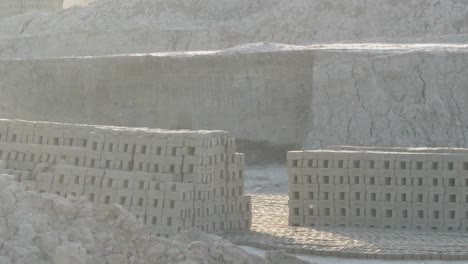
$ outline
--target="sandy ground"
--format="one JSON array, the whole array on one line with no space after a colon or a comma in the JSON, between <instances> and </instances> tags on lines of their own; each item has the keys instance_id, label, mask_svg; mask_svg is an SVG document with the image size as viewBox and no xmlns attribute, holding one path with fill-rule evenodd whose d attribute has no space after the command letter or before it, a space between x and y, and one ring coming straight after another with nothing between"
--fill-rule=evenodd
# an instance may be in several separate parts
<instances>
[{"instance_id":1,"label":"sandy ground","mask_svg":"<svg viewBox=\"0 0 468 264\"><path fill-rule=\"evenodd\" d=\"M252 194L288 194L288 179L287 168L286 164L272 164L265 166L248 166L247 171L246 169L247 178L245 183L246 187L246 192Z\"/></svg>"},{"instance_id":2,"label":"sandy ground","mask_svg":"<svg viewBox=\"0 0 468 264\"><path fill-rule=\"evenodd\" d=\"M288 226L287 187L287 172L286 167L279 164L265 166L250 166L247 170L246 192L252 194L253 218L251 231L247 231L232 233L227 233L224 237L238 244L266 249L294 249L296 253L309 252L315 256L308 257L312 262L325 263L447 263L442 260L419 260L409 261L393 260L394 255L404 256L403 259L423 259L428 257L438 259L442 257L455 260L468 255L468 234L453 232L414 230L367 229L349 227L335 228L321 228L292 227ZM357 258L351 259L339 258L343 256L353 256L357 254ZM365 260L361 258L380 259L382 260ZM458 263L467 263L467 261L461 261Z\"/></svg>"},{"instance_id":3,"label":"sandy ground","mask_svg":"<svg viewBox=\"0 0 468 264\"><path fill-rule=\"evenodd\" d=\"M390 260L383 260L369 259L369 260L341 258L333 257L324 257L305 255L294 255L303 260L309 261L310 263L323 264L368 264L372 263L373 264L434 264L457 263L468 263L465 261L440 261L436 260L414 261ZM256 255L264 257L266 252L267 251L256 248L245 246L241 246L241 248L250 253Z\"/></svg>"}]
</instances>

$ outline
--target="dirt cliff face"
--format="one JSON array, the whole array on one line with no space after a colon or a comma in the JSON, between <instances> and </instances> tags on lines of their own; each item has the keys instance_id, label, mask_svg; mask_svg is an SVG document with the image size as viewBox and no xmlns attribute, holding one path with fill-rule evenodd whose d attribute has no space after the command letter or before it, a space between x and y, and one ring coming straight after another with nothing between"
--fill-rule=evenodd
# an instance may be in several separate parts
<instances>
[{"instance_id":1,"label":"dirt cliff face","mask_svg":"<svg viewBox=\"0 0 468 264\"><path fill-rule=\"evenodd\" d=\"M437 146L466 147L468 142L466 138L468 119L466 104L468 93L466 82L467 60L466 49L455 49L441 50L436 47L427 47L414 46L409 50L401 50L387 51L370 49L364 52L330 52L316 58L317 63L314 69L314 94L311 106L312 119L307 146L314 147L341 144L367 146Z\"/></svg>"},{"instance_id":2,"label":"dirt cliff face","mask_svg":"<svg viewBox=\"0 0 468 264\"><path fill-rule=\"evenodd\" d=\"M260 46L239 48L221 52L182 53L122 56L12 60L0 60L0 71L6 74L0 81L0 96L6 101L2 106L2 115L6 117L40 120L170 128L189 125L193 129L221 129L229 131L238 139L270 149L280 146L299 146L316 147L330 145L431 146L466 146L467 101L466 74L467 47L463 45L348 45L323 45L312 47Z\"/></svg>"},{"instance_id":3,"label":"dirt cliff face","mask_svg":"<svg viewBox=\"0 0 468 264\"><path fill-rule=\"evenodd\" d=\"M468 8L464 0L416 0L406 1L384 0L323 0L319 1L299 0L284 1L278 0L239 1L223 0L188 1L176 0L100 0L86 7L74 8L51 14L30 14L5 20L0 22L0 57L44 57L98 55L125 53L142 53L166 51L207 50L223 49L241 44L260 42L272 42L297 45L316 43L353 42L391 42L396 40L405 42L423 37L425 42L439 42L441 36L448 35L454 36L448 41L464 41L468 32Z\"/></svg>"},{"instance_id":4,"label":"dirt cliff face","mask_svg":"<svg viewBox=\"0 0 468 264\"><path fill-rule=\"evenodd\" d=\"M215 53L194 55L185 53L136 56L116 56L108 57L8 60L0 61L0 71L9 77L0 80L1 94L5 101L2 107L4 116L36 120L70 121L95 124L124 124L128 126L171 128L190 125L192 129L211 128L228 130L234 135L241 135L243 139L276 145L302 143L307 135L306 127L311 100L313 53L298 51L268 53L219 54Z\"/></svg>"}]
</instances>

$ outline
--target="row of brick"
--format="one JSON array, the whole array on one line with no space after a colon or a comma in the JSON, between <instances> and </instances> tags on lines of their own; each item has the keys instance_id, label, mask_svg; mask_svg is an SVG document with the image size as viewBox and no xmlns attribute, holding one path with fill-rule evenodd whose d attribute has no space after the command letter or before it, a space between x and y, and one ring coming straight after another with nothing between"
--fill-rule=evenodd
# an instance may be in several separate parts
<instances>
[{"instance_id":1,"label":"row of brick","mask_svg":"<svg viewBox=\"0 0 468 264\"><path fill-rule=\"evenodd\" d=\"M406 228L452 230L468 230L468 156L463 153L392 153L365 151L338 151L319 150L315 151L296 151L288 153L289 207L289 224L296 226L355 226L387 228Z\"/></svg>"},{"instance_id":2,"label":"row of brick","mask_svg":"<svg viewBox=\"0 0 468 264\"><path fill-rule=\"evenodd\" d=\"M229 137L226 131L176 131L156 129L81 125L2 119L0 123L0 159L4 161L4 169L29 186L43 192L50 192L64 197L68 195L83 196L95 204L119 204L141 218L151 232L157 235L169 236L183 229L196 227L206 231L219 231L229 229L249 229L251 222L250 197L244 195L245 167L244 155L236 152L235 139Z\"/></svg>"}]
</instances>

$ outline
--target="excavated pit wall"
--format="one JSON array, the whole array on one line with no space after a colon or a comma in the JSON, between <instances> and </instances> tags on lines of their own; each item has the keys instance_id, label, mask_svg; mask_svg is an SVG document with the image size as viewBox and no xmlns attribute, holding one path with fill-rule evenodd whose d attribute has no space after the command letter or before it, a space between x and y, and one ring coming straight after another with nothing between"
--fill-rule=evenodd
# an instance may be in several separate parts
<instances>
[{"instance_id":1,"label":"excavated pit wall","mask_svg":"<svg viewBox=\"0 0 468 264\"><path fill-rule=\"evenodd\" d=\"M426 149L426 153L402 152L386 152L355 150L357 151L336 151L328 150L306 151L288 151L289 197L289 224L293 226L348 226L374 228L416 229L462 231L468 231L468 155L464 153L431 153L431 149Z\"/></svg>"},{"instance_id":2,"label":"excavated pit wall","mask_svg":"<svg viewBox=\"0 0 468 264\"><path fill-rule=\"evenodd\" d=\"M226 49L238 45L265 41L295 45L308 45L313 43L360 42L418 42L411 39L426 39L423 41L431 43L440 41L444 35L453 36L452 40L463 43L468 32L468 8L464 0L413 0L405 1L383 0L323 0L319 1L299 0L282 1L278 0L237 0L207 0L203 1L191 0L100 0L85 8L74 8L51 14L31 15L0 22L0 58L21 58L67 56L90 56L129 53L147 53L152 52Z\"/></svg>"},{"instance_id":3,"label":"excavated pit wall","mask_svg":"<svg viewBox=\"0 0 468 264\"><path fill-rule=\"evenodd\" d=\"M311 108L313 118L308 139L305 145L309 148L334 145L424 147L467 147L467 138L468 110L465 103L468 98L467 79L466 75L468 59L466 47L461 48L411 45L411 49L393 49L391 44L385 49L371 49L339 51L322 53L315 58L313 94Z\"/></svg>"},{"instance_id":4,"label":"excavated pit wall","mask_svg":"<svg viewBox=\"0 0 468 264\"><path fill-rule=\"evenodd\" d=\"M248 161L284 161L284 152L303 146L314 148L331 145L464 147L468 144L466 138L468 119L468 88L467 46L463 45L443 45L338 44L305 47L291 46L247 46L225 51L171 53L38 59L0 59L0 95L2 99L1 111L3 117L68 122L93 123L114 125L160 127L164 128L223 129L231 132L239 141L242 151L250 154Z\"/></svg>"},{"instance_id":5,"label":"excavated pit wall","mask_svg":"<svg viewBox=\"0 0 468 264\"><path fill-rule=\"evenodd\" d=\"M312 92L313 53L291 51L282 53L229 54L224 55L182 54L145 55L17 60L0 60L0 71L4 77L0 82L2 102L2 116L9 118L18 118L50 121L71 122L132 126L158 127L172 129L221 129L229 131L238 138L244 152L248 153L251 149L249 142L253 142L265 149L275 146L288 150L283 146L299 146L305 139L307 135L306 127ZM284 159L284 152L272 159ZM265 152L265 156L273 154Z\"/></svg>"},{"instance_id":6,"label":"excavated pit wall","mask_svg":"<svg viewBox=\"0 0 468 264\"><path fill-rule=\"evenodd\" d=\"M236 152L235 139L229 138L226 131L176 131L142 128L112 127L26 121L0 119L0 164L5 173L16 176L18 180L41 192L49 192L65 197L69 195L77 197L85 196L91 203L105 205L118 204L142 220L149 232L161 236L169 236L194 227L207 232L218 232L226 230L249 229L251 224L250 197L244 195L245 166L244 155Z\"/></svg>"}]
</instances>

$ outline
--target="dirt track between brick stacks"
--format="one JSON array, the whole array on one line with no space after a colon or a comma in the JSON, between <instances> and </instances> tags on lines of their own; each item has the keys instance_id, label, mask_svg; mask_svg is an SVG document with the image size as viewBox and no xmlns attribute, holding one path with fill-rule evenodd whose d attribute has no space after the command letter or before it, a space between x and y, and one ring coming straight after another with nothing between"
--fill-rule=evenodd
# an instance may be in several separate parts
<instances>
[{"instance_id":1,"label":"dirt track between brick stacks","mask_svg":"<svg viewBox=\"0 0 468 264\"><path fill-rule=\"evenodd\" d=\"M287 195L272 195L258 194L252 196L253 212L253 222L251 231L231 232L226 233L222 236L235 244L255 247L263 249L284 249L288 252L299 254L309 254L323 256L333 256L355 258L380 259L445 260L468 260L468 233L415 230L365 229L348 227L332 228L321 228L291 227L287 225L288 218Z\"/></svg>"}]
</instances>

